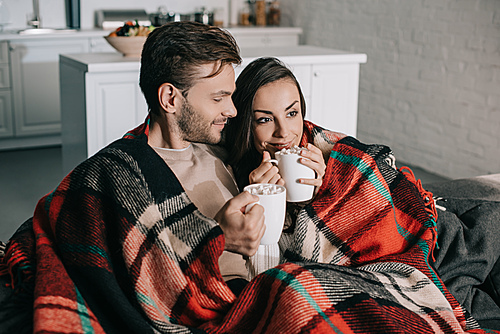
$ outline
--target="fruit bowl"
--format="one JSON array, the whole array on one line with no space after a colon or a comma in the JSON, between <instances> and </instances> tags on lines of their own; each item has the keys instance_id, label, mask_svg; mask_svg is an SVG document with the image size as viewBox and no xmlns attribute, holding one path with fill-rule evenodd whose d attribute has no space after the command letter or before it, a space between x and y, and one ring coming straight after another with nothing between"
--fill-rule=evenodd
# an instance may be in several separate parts
<instances>
[{"instance_id":1,"label":"fruit bowl","mask_svg":"<svg viewBox=\"0 0 500 334\"><path fill-rule=\"evenodd\" d=\"M127 57L140 58L142 50L143 45L147 38L147 36L105 36L106 41L114 48L119 52L123 54L123 56Z\"/></svg>"}]
</instances>

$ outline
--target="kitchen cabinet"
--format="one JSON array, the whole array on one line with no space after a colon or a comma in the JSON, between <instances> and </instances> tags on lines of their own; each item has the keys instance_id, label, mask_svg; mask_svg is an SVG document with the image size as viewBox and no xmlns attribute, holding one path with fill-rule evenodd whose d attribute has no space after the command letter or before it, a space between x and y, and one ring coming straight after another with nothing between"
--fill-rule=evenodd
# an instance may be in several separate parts
<instances>
[{"instance_id":1,"label":"kitchen cabinet","mask_svg":"<svg viewBox=\"0 0 500 334\"><path fill-rule=\"evenodd\" d=\"M1 56L0 61L0 149L13 149L31 147L57 145L61 145L61 123L59 73L59 54L83 53L88 52L116 52L101 36L89 36L71 35L70 37L18 39L2 41L0 45Z\"/></svg>"},{"instance_id":2,"label":"kitchen cabinet","mask_svg":"<svg viewBox=\"0 0 500 334\"><path fill-rule=\"evenodd\" d=\"M8 42L0 42L0 138L8 137L12 136L13 132L13 126L11 108L11 96L10 73L10 69L8 59Z\"/></svg>"},{"instance_id":3,"label":"kitchen cabinet","mask_svg":"<svg viewBox=\"0 0 500 334\"><path fill-rule=\"evenodd\" d=\"M138 84L140 65L139 61L135 61L112 54L89 54L60 55L62 126L62 144L63 172L67 173L79 163L142 122L147 115L147 106ZM241 72L242 68L254 59L261 56L277 56L291 68L301 85L307 104L307 113L306 118L329 129L356 136L359 71L360 64L366 63L366 55L304 45L291 47L257 48L242 48L243 65L236 68L237 75Z\"/></svg>"},{"instance_id":4,"label":"kitchen cabinet","mask_svg":"<svg viewBox=\"0 0 500 334\"><path fill-rule=\"evenodd\" d=\"M360 64L367 62L367 56L363 54L356 54L343 51L311 46L301 46L293 48L278 48L274 47L242 49L243 65L237 70L237 74L250 62L260 56L275 56L281 59L293 72L300 84L306 103L306 119L331 130L341 132L353 136L357 136L357 120Z\"/></svg>"},{"instance_id":5,"label":"kitchen cabinet","mask_svg":"<svg viewBox=\"0 0 500 334\"><path fill-rule=\"evenodd\" d=\"M120 60L124 64L131 64L126 62L126 58L112 54L105 54L117 60L114 68L104 65L95 64L103 57L98 54L87 54L87 59L93 59L94 64L87 66L61 55L60 65L61 75L61 93L63 153L63 173L69 172L78 163L88 156L88 152L95 153L106 144L123 136L124 132L135 127L143 121L147 114L147 105L138 84L139 80L139 61L134 62L129 66L120 66Z\"/></svg>"},{"instance_id":6,"label":"kitchen cabinet","mask_svg":"<svg viewBox=\"0 0 500 334\"><path fill-rule=\"evenodd\" d=\"M58 39L53 41L43 40L33 40L10 42L10 49L11 67L13 90L13 105L15 125L15 136L20 137L59 134L61 130L59 84L59 73L58 58L60 53L77 53L88 52L88 44L86 40L78 39Z\"/></svg>"},{"instance_id":7,"label":"kitchen cabinet","mask_svg":"<svg viewBox=\"0 0 500 334\"><path fill-rule=\"evenodd\" d=\"M114 53L120 55L102 38L110 31L94 30L76 32L69 34L49 34L38 36L21 36L17 34L0 34L0 112L0 149L11 149L61 144L61 117L59 77L59 54L102 53ZM232 27L226 29L234 35L240 47L267 46L271 44L278 45L297 45L302 29L285 27ZM108 91L103 95L109 95Z\"/></svg>"},{"instance_id":8,"label":"kitchen cabinet","mask_svg":"<svg viewBox=\"0 0 500 334\"><path fill-rule=\"evenodd\" d=\"M322 64L320 65L313 65L310 72L311 86L309 93L310 99L309 104L311 112L310 116L313 121L329 129L337 130L355 136L357 132L357 110L358 98L359 76L359 68L358 64ZM328 113L321 111L328 110ZM341 129L339 123L343 125ZM331 78L337 78L332 81Z\"/></svg>"},{"instance_id":9,"label":"kitchen cabinet","mask_svg":"<svg viewBox=\"0 0 500 334\"><path fill-rule=\"evenodd\" d=\"M29 38L6 40L0 41L2 57L0 68L0 149L13 149L55 145L61 145L60 133L61 129L59 75L58 57L60 53L80 53L89 51L89 38L76 38Z\"/></svg>"},{"instance_id":10,"label":"kitchen cabinet","mask_svg":"<svg viewBox=\"0 0 500 334\"><path fill-rule=\"evenodd\" d=\"M100 37L93 37L89 39L89 44L90 52L94 53L109 52L116 52L116 51L104 38Z\"/></svg>"},{"instance_id":11,"label":"kitchen cabinet","mask_svg":"<svg viewBox=\"0 0 500 334\"><path fill-rule=\"evenodd\" d=\"M4 89L0 89L0 138L4 137L8 137L12 136L13 132L13 127L11 113L11 94L10 90Z\"/></svg>"},{"instance_id":12,"label":"kitchen cabinet","mask_svg":"<svg viewBox=\"0 0 500 334\"><path fill-rule=\"evenodd\" d=\"M287 28L285 27L281 28L265 27L235 27L233 28L228 28L228 30L236 40L240 48L267 47L273 46L271 47L291 46L299 44L299 37L302 32L302 28L297 28L291 27Z\"/></svg>"}]
</instances>

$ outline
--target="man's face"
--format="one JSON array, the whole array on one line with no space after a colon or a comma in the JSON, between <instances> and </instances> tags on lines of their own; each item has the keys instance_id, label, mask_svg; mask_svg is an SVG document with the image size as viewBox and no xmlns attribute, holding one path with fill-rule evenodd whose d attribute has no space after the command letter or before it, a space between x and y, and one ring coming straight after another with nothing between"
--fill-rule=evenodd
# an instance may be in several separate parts
<instances>
[{"instance_id":1,"label":"man's face","mask_svg":"<svg viewBox=\"0 0 500 334\"><path fill-rule=\"evenodd\" d=\"M236 111L231 96L235 89L235 75L232 65L225 65L220 73L213 77L200 79L189 89L187 97L185 98L177 120L178 127L181 133L182 139L189 142L194 142L210 144L216 144L220 142L221 138L221 133L229 118L236 116ZM200 77L208 75L214 70L213 64L207 64L200 67Z\"/></svg>"}]
</instances>

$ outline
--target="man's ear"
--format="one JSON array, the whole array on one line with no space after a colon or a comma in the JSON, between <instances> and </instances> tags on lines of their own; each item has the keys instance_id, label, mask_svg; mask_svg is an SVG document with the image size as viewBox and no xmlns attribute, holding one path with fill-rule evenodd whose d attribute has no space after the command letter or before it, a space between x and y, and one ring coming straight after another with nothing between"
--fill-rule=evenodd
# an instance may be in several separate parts
<instances>
[{"instance_id":1,"label":"man's ear","mask_svg":"<svg viewBox=\"0 0 500 334\"><path fill-rule=\"evenodd\" d=\"M158 91L158 95L159 101L161 108L165 110L168 113L174 113L180 107L180 103L181 99L180 98L182 95L180 91L173 85L169 83L164 83L159 87Z\"/></svg>"}]
</instances>

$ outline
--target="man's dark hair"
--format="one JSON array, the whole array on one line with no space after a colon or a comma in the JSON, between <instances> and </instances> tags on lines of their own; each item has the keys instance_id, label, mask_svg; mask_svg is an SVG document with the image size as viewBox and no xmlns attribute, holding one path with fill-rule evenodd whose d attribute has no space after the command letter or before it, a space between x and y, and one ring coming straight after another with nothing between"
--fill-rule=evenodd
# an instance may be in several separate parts
<instances>
[{"instance_id":1,"label":"man's dark hair","mask_svg":"<svg viewBox=\"0 0 500 334\"><path fill-rule=\"evenodd\" d=\"M226 64L241 64L241 59L236 41L229 33L219 28L195 22L184 21L182 22L172 22L154 29L149 35L143 47L141 59L140 82L140 87L145 97L150 112L153 117L159 115L158 88L165 83L170 83L180 90L185 97L188 90L195 84L200 66L211 63L215 65L213 73L206 77L211 77L220 73Z\"/></svg>"}]
</instances>

